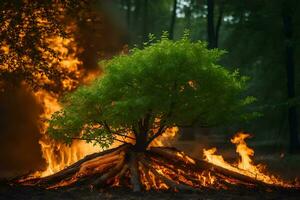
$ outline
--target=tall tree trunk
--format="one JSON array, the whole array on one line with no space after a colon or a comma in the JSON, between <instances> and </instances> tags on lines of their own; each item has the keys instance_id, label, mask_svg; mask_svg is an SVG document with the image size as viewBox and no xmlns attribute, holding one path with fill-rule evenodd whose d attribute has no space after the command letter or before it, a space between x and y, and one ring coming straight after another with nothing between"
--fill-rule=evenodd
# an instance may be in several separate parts
<instances>
[{"instance_id":1,"label":"tall tree trunk","mask_svg":"<svg viewBox=\"0 0 300 200\"><path fill-rule=\"evenodd\" d=\"M219 45L219 36L220 30L222 23L223 19L224 7L224 1L221 1L219 5L219 10L218 8L219 13L218 14L218 18L215 31L215 47L216 49Z\"/></svg>"},{"instance_id":2,"label":"tall tree trunk","mask_svg":"<svg viewBox=\"0 0 300 200\"><path fill-rule=\"evenodd\" d=\"M224 5L224 1L220 1L219 3L219 7L218 12L219 10L217 22L216 27L215 24L214 20L215 12L215 4L214 0L207 0L207 34L208 48L213 49L211 48L216 48L218 47L219 37L220 28L223 20Z\"/></svg>"},{"instance_id":3,"label":"tall tree trunk","mask_svg":"<svg viewBox=\"0 0 300 200\"><path fill-rule=\"evenodd\" d=\"M285 37L286 42L285 47L285 60L286 68L287 80L287 84L288 98L291 99L295 97L295 78L294 74L295 68L294 56L293 35L293 25L291 7L287 2L283 7L282 18L283 22L283 26ZM289 125L290 143L290 153L295 153L299 151L300 149L300 145L298 135L298 118L297 113L296 106L292 106L288 108L288 121Z\"/></svg>"},{"instance_id":4,"label":"tall tree trunk","mask_svg":"<svg viewBox=\"0 0 300 200\"><path fill-rule=\"evenodd\" d=\"M148 39L148 0L144 0L143 15L144 13L143 18L143 37L144 41L147 41Z\"/></svg>"},{"instance_id":5,"label":"tall tree trunk","mask_svg":"<svg viewBox=\"0 0 300 200\"><path fill-rule=\"evenodd\" d=\"M207 0L207 34L208 48L214 48L216 47L215 40L215 33L214 16L214 0Z\"/></svg>"},{"instance_id":6,"label":"tall tree trunk","mask_svg":"<svg viewBox=\"0 0 300 200\"><path fill-rule=\"evenodd\" d=\"M174 0L173 2L173 6L171 20L169 32L169 36L171 40L174 39L174 31L176 19L177 5L177 0Z\"/></svg>"}]
</instances>

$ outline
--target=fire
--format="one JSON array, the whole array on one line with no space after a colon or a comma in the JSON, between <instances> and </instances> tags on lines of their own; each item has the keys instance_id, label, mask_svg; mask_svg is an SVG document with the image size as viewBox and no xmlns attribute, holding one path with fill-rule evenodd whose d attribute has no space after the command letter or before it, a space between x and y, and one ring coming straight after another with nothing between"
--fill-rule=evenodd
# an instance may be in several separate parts
<instances>
[{"instance_id":1,"label":"fire","mask_svg":"<svg viewBox=\"0 0 300 200\"><path fill-rule=\"evenodd\" d=\"M59 95L41 89L34 94L41 105L43 105L44 110L40 117L41 121L40 126L40 130L42 137L39 142L43 156L47 164L46 170L33 173L33 177L44 177L55 173L81 159L85 156L101 150L91 144L88 144L83 141L74 141L71 146L59 143L53 140L47 135L48 121L53 113L60 110L61 107L58 101ZM75 75L74 79L67 78L62 81L62 86L64 90L71 90L75 88L78 83L78 79L83 75L83 71L78 68L82 63L77 56L80 51L75 41L75 37L71 36L67 38L63 38L59 36L47 37L46 41L51 49L57 52L57 57L53 58L45 51L43 55L45 59L52 58L49 62L49 67L59 67L61 71L66 71L70 74ZM45 75L36 73L36 76L41 82L46 83L50 81ZM73 24L69 25L67 32L70 32L77 27ZM42 21L41 21L41 23L47 23Z\"/></svg>"},{"instance_id":2,"label":"fire","mask_svg":"<svg viewBox=\"0 0 300 200\"><path fill-rule=\"evenodd\" d=\"M225 183L235 184L239 182L228 177L213 173L208 169L197 170L193 169L200 162L179 151L164 150L160 156L156 157L152 155L144 155L144 158L138 163L138 167L142 184L146 190L155 189L163 190L170 189L174 183L183 187L200 188L204 187L227 188ZM47 135L48 121L53 113L60 110L61 106L58 101L59 95L41 89L34 93L37 99L43 107L44 111L40 117L41 118L40 129L42 136L39 142L45 160L47 164L45 170L35 172L31 177L43 177L51 175L62 170L88 155L103 150L99 147L93 145L80 140L75 140L70 146L54 141ZM243 133L237 133L231 141L236 147L236 151L239 155L240 159L237 164L231 164L225 161L221 155L216 155L217 148L213 148L208 150L203 150L205 160L215 165L265 183L287 187L293 186L276 177L265 172L265 168L261 165L255 165L252 160L254 154L254 150L248 147L245 141L251 135ZM75 37L64 38L57 36L53 36L45 39L53 51L58 52L57 57L52 57L47 51L43 55L45 59L52 59L49 62L49 67L59 67L60 71L65 71L73 75L74 79L68 78L60 80L64 91L69 91L74 89L78 84L80 79L84 84L95 78L96 73L91 73L83 78L83 72L80 68L81 62L78 58L79 49L75 41ZM109 168L115 167L125 162L125 153L124 151L119 154L96 158L87 161L81 165L76 173L69 179L58 183L47 188L54 188L69 185L83 177L103 172ZM178 127L172 127L165 130L163 134L152 142L149 147L149 151L156 152L151 148L168 146L177 138L179 131ZM34 75L41 83L48 84L52 83L45 74L38 72ZM122 138L117 137L118 141L111 145L111 148L121 145L120 140L124 140L128 143L134 143L131 139L133 134L128 134L130 138ZM128 166L125 165L122 169L119 174L124 173L127 178L131 175L128 172ZM113 186L121 186L120 177L114 177ZM9 46L3 45L0 47L3 52L9 53ZM188 85L193 88L198 86L193 81L189 81ZM72 32L76 29L75 25L70 25L68 31ZM40 23L48 23L41 19ZM155 122L159 124L159 119Z\"/></svg>"},{"instance_id":3,"label":"fire","mask_svg":"<svg viewBox=\"0 0 300 200\"><path fill-rule=\"evenodd\" d=\"M215 154L217 150L216 148L209 149L207 150L203 149L204 157L208 162L213 164L224 168L237 173L242 174L257 180L263 181L264 183L278 185L288 187L293 186L276 177L272 175L270 175L265 171L265 167L262 165L255 165L253 162L251 157L254 156L254 150L248 147L245 141L251 135L244 133L237 133L231 140L232 143L236 145L236 152L240 155L240 159L237 164L231 164L225 161L221 155Z\"/></svg>"},{"instance_id":4,"label":"fire","mask_svg":"<svg viewBox=\"0 0 300 200\"><path fill-rule=\"evenodd\" d=\"M167 128L165 132L159 137L154 140L150 145L151 146L170 146L172 142L174 142L176 140L179 133L179 128L175 126L176 127Z\"/></svg>"},{"instance_id":5,"label":"fire","mask_svg":"<svg viewBox=\"0 0 300 200\"><path fill-rule=\"evenodd\" d=\"M57 172L62 170L68 166L83 158L87 155L104 150L99 147L89 144L84 141L73 141L71 147L53 140L48 136L46 131L48 126L47 120L49 120L54 112L59 111L61 107L58 101L58 96L53 95L48 92L43 90L40 90L34 94L38 100L44 108L44 113L40 116L42 120L41 122L40 129L43 136L39 142L40 143L43 156L47 164L47 168L43 171L34 172L33 177L43 177L51 175ZM165 146L170 144L170 142L176 138L179 129L177 127L173 127L167 129L160 137L153 141L152 146ZM120 141L116 141L108 148L113 148L122 144ZM124 140L129 143L133 143L130 138L126 138L118 137L117 140ZM187 157L182 154L181 157Z\"/></svg>"},{"instance_id":6,"label":"fire","mask_svg":"<svg viewBox=\"0 0 300 200\"><path fill-rule=\"evenodd\" d=\"M44 177L55 173L61 170L77 161L87 155L96 152L100 149L90 144L88 144L83 141L74 141L71 146L68 146L57 142L49 138L46 132L48 125L47 120L49 120L52 114L57 111L61 109L61 107L57 99L58 97L51 94L43 90L41 90L35 93L36 97L43 106L45 110L41 116L42 121L40 125L40 130L43 135L40 141L39 141L43 155L44 159L45 159L47 164L47 168L43 171L36 172L33 176L36 177Z\"/></svg>"}]
</instances>

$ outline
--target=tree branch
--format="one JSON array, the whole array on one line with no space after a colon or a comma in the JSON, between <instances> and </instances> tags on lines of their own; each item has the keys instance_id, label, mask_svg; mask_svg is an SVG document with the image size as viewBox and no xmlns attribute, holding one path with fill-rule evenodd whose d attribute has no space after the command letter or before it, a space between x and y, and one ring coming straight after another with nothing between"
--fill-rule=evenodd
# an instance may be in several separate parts
<instances>
[{"instance_id":1,"label":"tree branch","mask_svg":"<svg viewBox=\"0 0 300 200\"><path fill-rule=\"evenodd\" d=\"M123 137L128 138L134 140L135 140L137 139L127 135L125 135L115 132L113 134Z\"/></svg>"},{"instance_id":2,"label":"tree branch","mask_svg":"<svg viewBox=\"0 0 300 200\"><path fill-rule=\"evenodd\" d=\"M104 142L107 140L102 140L94 138L85 138L73 137L68 139L77 140L91 141L95 141L99 143ZM120 142L121 142L125 144L131 144L122 140L116 139L118 138L114 138L112 139Z\"/></svg>"},{"instance_id":3,"label":"tree branch","mask_svg":"<svg viewBox=\"0 0 300 200\"><path fill-rule=\"evenodd\" d=\"M216 47L218 47L219 37L220 28L223 20L224 4L225 4L224 0L223 0L220 2L219 9L219 13L217 22L215 32L215 39Z\"/></svg>"},{"instance_id":4,"label":"tree branch","mask_svg":"<svg viewBox=\"0 0 300 200\"><path fill-rule=\"evenodd\" d=\"M156 133L148 140L146 144L148 144L145 146L147 146L156 138L162 135L167 127L165 126L161 126L157 132L158 133Z\"/></svg>"}]
</instances>

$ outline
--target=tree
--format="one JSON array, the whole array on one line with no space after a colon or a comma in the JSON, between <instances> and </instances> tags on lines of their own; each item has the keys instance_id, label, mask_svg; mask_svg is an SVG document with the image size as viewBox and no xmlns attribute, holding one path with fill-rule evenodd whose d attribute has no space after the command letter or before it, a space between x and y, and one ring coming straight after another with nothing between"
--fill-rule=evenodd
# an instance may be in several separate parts
<instances>
[{"instance_id":1,"label":"tree","mask_svg":"<svg viewBox=\"0 0 300 200\"><path fill-rule=\"evenodd\" d=\"M174 39L174 31L176 19L177 9L177 0L174 0L173 2L173 6L171 18L169 33L170 33L170 39Z\"/></svg>"},{"instance_id":2,"label":"tree","mask_svg":"<svg viewBox=\"0 0 300 200\"><path fill-rule=\"evenodd\" d=\"M299 1L275 1L272 3L265 1L255 1L247 2L238 0L226 3L226 12L222 27L223 27L222 46L230 51L222 62L226 65L241 66L241 73L252 77L251 84L248 91L253 92L264 109L260 111L264 114L260 119L248 124L246 128L251 132L255 133L257 140L268 140L272 139L273 144L277 143L281 144L280 151L291 151L292 143L298 144L295 133L299 128L299 123L297 123L297 117L292 120L294 125L289 125L289 114L289 110L298 109L298 105L289 102L298 99L297 94L299 91L297 78L300 72L297 66L300 60L297 56L292 56L293 54L297 55L299 52L299 43L298 39L300 31L299 26ZM288 95L287 82L289 82L290 91L294 89L294 98ZM294 64L294 69L290 70L292 65L287 66L287 61ZM294 127L293 133L291 134L290 127ZM292 28L292 38L290 35L290 28ZM283 15L286 21L284 26ZM292 82L292 78L294 78L294 87ZM293 23L286 24L289 20ZM284 28L287 24L288 29Z\"/></svg>"},{"instance_id":3,"label":"tree","mask_svg":"<svg viewBox=\"0 0 300 200\"><path fill-rule=\"evenodd\" d=\"M251 103L253 98L247 97L243 98L239 96L245 88L245 77L239 76L237 72L230 72L215 63L223 52L219 50L207 50L205 43L200 42L192 43L186 37L174 43L164 37L161 40L142 49L133 49L130 55L124 55L118 56L106 63L105 75L97 79L90 86L82 86L75 92L65 97L63 101L64 109L54 115L50 123L49 133L55 138L62 139L69 143L75 138L80 137L89 141L94 141L104 147L109 146L118 135L124 136L132 134L136 141L135 148L140 151L144 151L152 141L167 129L175 126L182 127L191 126L196 123L203 127L212 126L247 116L241 110L245 105Z\"/></svg>"},{"instance_id":4,"label":"tree","mask_svg":"<svg viewBox=\"0 0 300 200\"><path fill-rule=\"evenodd\" d=\"M143 39L146 40L148 35L148 9L149 5L148 0L144 0L143 3L143 18L142 29Z\"/></svg>"},{"instance_id":5,"label":"tree","mask_svg":"<svg viewBox=\"0 0 300 200\"><path fill-rule=\"evenodd\" d=\"M32 88L42 88L58 92L63 89L64 81L70 80L77 81L78 77L77 73L63 67L59 64L62 57L58 51L52 46L54 37L66 38L70 38L70 31L68 31L66 25L63 20L67 13L81 9L86 4L85 0L79 3L75 0L65 0L55 1L51 0L33 1L0 1L0 8L1 12L0 17L1 32L0 30L0 75L1 83L5 82L16 85L24 81Z\"/></svg>"},{"instance_id":6,"label":"tree","mask_svg":"<svg viewBox=\"0 0 300 200\"><path fill-rule=\"evenodd\" d=\"M283 6L282 16L285 36L286 42L286 47L285 57L286 65L287 83L288 99L292 99L296 97L295 92L295 64L294 57L293 36L294 32L293 27L293 20L291 14L292 16L293 11L290 5L286 2ZM298 127L298 117L296 107L296 105L293 105L288 108L288 118L290 138L290 149L289 149L291 153L294 153L300 150L299 134Z\"/></svg>"},{"instance_id":7,"label":"tree","mask_svg":"<svg viewBox=\"0 0 300 200\"><path fill-rule=\"evenodd\" d=\"M215 1L213 0L207 0L207 33L208 47L211 48L217 48L218 46L219 37L219 33L221 25L223 19L224 3L222 0L220 3L219 8L219 12L216 26L214 21L215 15Z\"/></svg>"},{"instance_id":8,"label":"tree","mask_svg":"<svg viewBox=\"0 0 300 200\"><path fill-rule=\"evenodd\" d=\"M89 85L80 87L74 92L66 96L63 100L63 109L53 115L50 121L48 132L53 138L65 141L68 145L75 139L85 140L107 148L115 139L126 144L101 155L106 158L95 158L98 154L93 155L71 166L65 170L44 180L47 184L50 179L61 180L76 180L83 178L78 184L93 177L88 171L94 167L108 171L103 171L101 176L92 181L92 185L98 185L119 174L124 174L129 167L131 180L134 191L141 191L139 162L143 162L148 169L152 168L143 157L147 155L147 150L152 141L171 128L191 126L196 123L202 126L213 126L236 120L246 119L252 115L246 112L245 106L253 101L253 97L243 97L241 93L245 90L246 78L235 72L231 72L216 63L223 52L216 49L208 50L205 43L199 41L192 43L186 36L179 40L174 42L168 39L168 35L164 34L160 41L154 42L152 36L147 46L142 49L133 49L129 55L116 56L105 64L104 75ZM111 170L104 166L119 162ZM134 140L133 144L128 144L127 138ZM75 178L70 178L70 173L76 173ZM173 185L174 181L168 180L169 184ZM114 157L118 157L117 162ZM115 162L110 162L112 158ZM155 176L160 176L157 172Z\"/></svg>"}]
</instances>

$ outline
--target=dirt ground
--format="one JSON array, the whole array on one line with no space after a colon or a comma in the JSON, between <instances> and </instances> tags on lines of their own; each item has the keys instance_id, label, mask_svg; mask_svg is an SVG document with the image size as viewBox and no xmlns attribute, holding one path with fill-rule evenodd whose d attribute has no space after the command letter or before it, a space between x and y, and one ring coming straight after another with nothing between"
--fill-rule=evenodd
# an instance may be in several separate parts
<instances>
[{"instance_id":1,"label":"dirt ground","mask_svg":"<svg viewBox=\"0 0 300 200\"><path fill-rule=\"evenodd\" d=\"M248 200L252 199L281 200L300 200L300 191L269 192L256 190L249 190L241 189L232 191L216 190L211 190L200 192L186 192L156 191L152 191L136 193L133 192L128 189L113 188L100 191L96 191L80 190L80 189L69 191L65 189L55 190L48 190L40 189L35 187L23 186L10 186L6 184L2 183L0 187L0 200L53 200L51 199L60 200L76 200L74 199L83 200L100 200L98 199L108 200L112 199L119 200L153 200L162 199L166 200L170 199L181 200Z\"/></svg>"}]
</instances>

